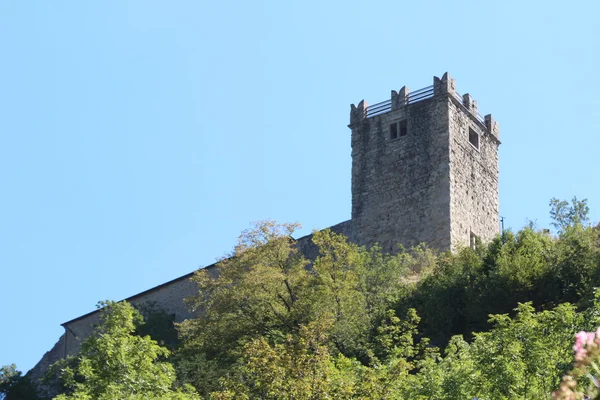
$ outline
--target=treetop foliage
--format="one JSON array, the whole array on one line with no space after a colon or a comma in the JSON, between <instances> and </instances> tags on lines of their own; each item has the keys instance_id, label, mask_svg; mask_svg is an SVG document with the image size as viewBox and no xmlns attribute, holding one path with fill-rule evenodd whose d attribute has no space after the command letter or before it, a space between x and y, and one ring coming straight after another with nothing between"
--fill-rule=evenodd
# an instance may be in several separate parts
<instances>
[{"instance_id":1,"label":"treetop foliage","mask_svg":"<svg viewBox=\"0 0 600 400\"><path fill-rule=\"evenodd\" d=\"M554 198L550 199L550 215L553 221L553 226L561 232L570 227L574 227L583 225L589 222L589 208L587 205L587 199L579 200L574 196L570 205L567 201Z\"/></svg>"},{"instance_id":2,"label":"treetop foliage","mask_svg":"<svg viewBox=\"0 0 600 400\"><path fill-rule=\"evenodd\" d=\"M68 393L57 396L56 400L119 399L189 399L198 398L190 388L183 391L173 389L176 378L173 366L164 360L170 355L169 350L160 346L148 336L133 335L137 326L143 319L140 313L128 303L100 302L98 306L101 310L101 322L93 334L83 342L80 354L73 360L64 364L60 373Z\"/></svg>"},{"instance_id":3,"label":"treetop foliage","mask_svg":"<svg viewBox=\"0 0 600 400\"><path fill-rule=\"evenodd\" d=\"M557 228L557 236L528 227L517 232L505 231L490 243L439 254L424 245L385 255L378 246L366 249L329 230L315 232L311 238L319 253L315 260L306 260L291 236L298 225L268 221L242 233L233 252L219 262L216 269L197 271L193 278L199 292L185 301L197 316L176 325L179 339L169 341L171 352L147 335L167 337L172 322L166 314L144 312L149 319L145 324L140 313L126 303L103 303L102 325L85 341L80 356L59 366L66 386L59 400L120 398L131 399L250 399L506 399L551 399L559 384L563 393L576 393L578 379L594 372L573 357L573 338L576 331L595 331L600 324L600 228L589 225L587 202L574 199L569 203L552 199L550 212ZM0 391L15 375L15 370L5 367L0 376ZM597 345L585 342L577 348L593 358L597 355ZM572 369L571 377L561 383L561 377ZM149 321L157 316L161 329Z\"/></svg>"}]
</instances>

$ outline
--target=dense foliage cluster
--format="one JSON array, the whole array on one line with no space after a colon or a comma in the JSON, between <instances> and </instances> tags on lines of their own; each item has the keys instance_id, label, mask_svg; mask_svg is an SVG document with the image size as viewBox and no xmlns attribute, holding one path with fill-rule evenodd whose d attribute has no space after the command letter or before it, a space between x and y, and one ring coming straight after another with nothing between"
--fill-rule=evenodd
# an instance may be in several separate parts
<instances>
[{"instance_id":1,"label":"dense foliage cluster","mask_svg":"<svg viewBox=\"0 0 600 400\"><path fill-rule=\"evenodd\" d=\"M593 392L589 381L600 355L598 335L578 333L573 364L573 339L577 331L595 331L600 324L600 228L588 224L586 203L574 199L571 204L555 200L551 204L557 235L527 227L516 233L506 231L491 243L439 254L422 246L387 256L378 248L364 249L348 242L345 237L327 230L315 233L312 239L320 253L312 262L302 256L291 237L296 226L265 222L242 234L234 251L220 262L217 270L199 270L194 277L199 293L186 301L197 317L172 327L168 316L153 311L144 324L140 314L126 303L104 303L102 325L85 343L79 356L54 367L62 381L60 400L120 398L129 399L324 399L550 399L557 388L556 396L572 400ZM0 390L19 382L16 371L7 367L0 372Z\"/></svg>"}]
</instances>

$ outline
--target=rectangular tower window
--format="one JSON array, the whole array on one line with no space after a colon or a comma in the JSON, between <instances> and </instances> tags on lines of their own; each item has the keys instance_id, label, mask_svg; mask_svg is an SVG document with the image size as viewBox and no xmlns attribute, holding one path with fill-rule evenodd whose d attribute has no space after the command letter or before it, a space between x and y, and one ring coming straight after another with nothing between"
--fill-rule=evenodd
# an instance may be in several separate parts
<instances>
[{"instance_id":1,"label":"rectangular tower window","mask_svg":"<svg viewBox=\"0 0 600 400\"><path fill-rule=\"evenodd\" d=\"M405 120L403 120L399 122L399 133L401 137L407 135L407 121Z\"/></svg>"},{"instance_id":2,"label":"rectangular tower window","mask_svg":"<svg viewBox=\"0 0 600 400\"><path fill-rule=\"evenodd\" d=\"M471 128L469 128L469 141L475 148L479 150L479 134Z\"/></svg>"},{"instance_id":3,"label":"rectangular tower window","mask_svg":"<svg viewBox=\"0 0 600 400\"><path fill-rule=\"evenodd\" d=\"M390 139L394 139L398 138L398 126L396 122L395 122L390 125Z\"/></svg>"},{"instance_id":4,"label":"rectangular tower window","mask_svg":"<svg viewBox=\"0 0 600 400\"><path fill-rule=\"evenodd\" d=\"M476 234L471 231L470 234L470 246L473 250L474 249L476 248L477 240L478 239Z\"/></svg>"},{"instance_id":5,"label":"rectangular tower window","mask_svg":"<svg viewBox=\"0 0 600 400\"><path fill-rule=\"evenodd\" d=\"M401 121L392 123L389 130L390 132L390 139L395 139L399 137L402 137L407 135L407 123L406 119Z\"/></svg>"}]
</instances>

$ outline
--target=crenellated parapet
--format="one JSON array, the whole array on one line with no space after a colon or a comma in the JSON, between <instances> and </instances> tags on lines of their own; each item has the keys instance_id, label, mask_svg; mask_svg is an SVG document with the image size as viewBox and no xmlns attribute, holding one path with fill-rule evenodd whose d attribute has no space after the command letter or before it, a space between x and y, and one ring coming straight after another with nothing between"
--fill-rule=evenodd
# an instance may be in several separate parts
<instances>
[{"instance_id":1,"label":"crenellated parapet","mask_svg":"<svg viewBox=\"0 0 600 400\"><path fill-rule=\"evenodd\" d=\"M441 79L434 76L433 81L434 94L449 94L453 95L455 93L456 87L455 79L451 78L447 72L443 74Z\"/></svg>"},{"instance_id":2,"label":"crenellated parapet","mask_svg":"<svg viewBox=\"0 0 600 400\"><path fill-rule=\"evenodd\" d=\"M364 99L358 103L358 107L351 103L350 125L351 126L358 124L363 121L366 117L366 111L368 107L368 105L365 101Z\"/></svg>"},{"instance_id":3,"label":"crenellated parapet","mask_svg":"<svg viewBox=\"0 0 600 400\"><path fill-rule=\"evenodd\" d=\"M398 93L394 90L391 91L391 110L393 110L404 107L408 104L409 89L405 86L403 86Z\"/></svg>"},{"instance_id":4,"label":"crenellated parapet","mask_svg":"<svg viewBox=\"0 0 600 400\"><path fill-rule=\"evenodd\" d=\"M481 116L477 102L470 93L459 94L455 80L447 72L440 77L434 76L432 85L413 91L404 86L398 91L392 89L388 100L370 105L363 100L357 106L351 105L350 127L352 131L352 225L353 239L359 244L369 246L378 243L386 251L394 251L396 245L412 246L422 242L441 250L454 249L461 245L467 245L477 237L485 241L491 240L498 233L498 164L497 153L500 142L498 125L491 115Z\"/></svg>"},{"instance_id":5,"label":"crenellated parapet","mask_svg":"<svg viewBox=\"0 0 600 400\"><path fill-rule=\"evenodd\" d=\"M484 122L486 126L489 131L498 141L499 143L499 125L492 116L492 114L486 114L484 118Z\"/></svg>"},{"instance_id":6,"label":"crenellated parapet","mask_svg":"<svg viewBox=\"0 0 600 400\"><path fill-rule=\"evenodd\" d=\"M366 119L377 117L393 111L404 109L408 106L415 103L435 97L445 96L450 98L457 102L475 121L485 127L499 144L499 131L498 124L494 122L488 125L487 120L488 116L482 116L479 112L477 102L468 92L461 96L456 89L456 81L446 71L441 78L433 76L433 85L412 92L405 86L398 91L394 90L391 91L390 99L369 106L364 99L356 106L351 104L350 127L355 126ZM490 115L490 121L494 121Z\"/></svg>"}]
</instances>

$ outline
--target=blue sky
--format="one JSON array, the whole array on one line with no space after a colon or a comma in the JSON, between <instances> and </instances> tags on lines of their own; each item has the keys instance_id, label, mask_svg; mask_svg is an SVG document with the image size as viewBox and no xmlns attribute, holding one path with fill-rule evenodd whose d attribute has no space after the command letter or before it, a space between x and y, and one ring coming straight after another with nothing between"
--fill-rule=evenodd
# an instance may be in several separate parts
<instances>
[{"instance_id":1,"label":"blue sky","mask_svg":"<svg viewBox=\"0 0 600 400\"><path fill-rule=\"evenodd\" d=\"M507 227L521 228L530 218L547 227L549 198L588 198L593 221L600 220L599 156L600 142L599 3L592 1L413 2L289 1L31 1L0 1L0 254L0 365L13 363L26 372L60 338L62 323L92 310L99 299L119 300L209 264L232 248L239 233L253 221L270 218L304 224L300 235L350 218L350 104L365 99L371 104L388 99L391 89L426 87L447 70L456 79L458 91L472 93L482 114L492 113L501 125L500 200Z\"/></svg>"}]
</instances>

